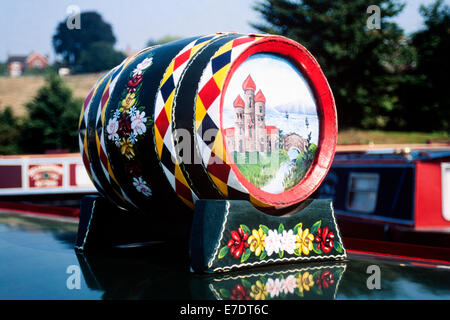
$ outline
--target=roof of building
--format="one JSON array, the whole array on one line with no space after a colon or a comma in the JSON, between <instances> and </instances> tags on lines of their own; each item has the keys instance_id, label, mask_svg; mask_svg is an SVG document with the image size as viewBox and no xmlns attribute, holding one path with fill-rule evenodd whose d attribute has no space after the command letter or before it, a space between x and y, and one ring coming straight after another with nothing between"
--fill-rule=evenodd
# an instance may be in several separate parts
<instances>
[{"instance_id":1,"label":"roof of building","mask_svg":"<svg viewBox=\"0 0 450 320\"><path fill-rule=\"evenodd\" d=\"M277 133L278 131L277 127L275 126L266 126L266 132L269 133Z\"/></svg>"},{"instance_id":2,"label":"roof of building","mask_svg":"<svg viewBox=\"0 0 450 320\"><path fill-rule=\"evenodd\" d=\"M243 83L243 90L248 90L250 89L254 91L256 90L256 86L251 76L249 74L248 76L244 82Z\"/></svg>"},{"instance_id":3,"label":"roof of building","mask_svg":"<svg viewBox=\"0 0 450 320\"><path fill-rule=\"evenodd\" d=\"M32 51L28 56L26 59L27 63L34 59L39 59L46 62L48 61L48 57L40 54L36 52Z\"/></svg>"},{"instance_id":4,"label":"roof of building","mask_svg":"<svg viewBox=\"0 0 450 320\"><path fill-rule=\"evenodd\" d=\"M256 95L255 98L255 102L261 102L265 103L266 101L266 99L264 95L261 90L259 90Z\"/></svg>"},{"instance_id":5,"label":"roof of building","mask_svg":"<svg viewBox=\"0 0 450 320\"><path fill-rule=\"evenodd\" d=\"M238 95L234 101L234 104L233 104L235 108L239 107L244 108L245 106L245 104L240 95L238 93Z\"/></svg>"},{"instance_id":6,"label":"roof of building","mask_svg":"<svg viewBox=\"0 0 450 320\"><path fill-rule=\"evenodd\" d=\"M8 63L15 62L20 62L25 63L27 58L27 56L8 56L8 60L7 61Z\"/></svg>"}]
</instances>

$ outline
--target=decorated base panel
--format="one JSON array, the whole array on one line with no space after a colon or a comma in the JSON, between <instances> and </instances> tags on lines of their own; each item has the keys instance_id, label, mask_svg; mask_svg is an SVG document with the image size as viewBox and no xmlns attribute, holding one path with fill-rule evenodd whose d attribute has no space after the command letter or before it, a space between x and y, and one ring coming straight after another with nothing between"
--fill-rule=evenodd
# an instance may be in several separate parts
<instances>
[{"instance_id":1,"label":"decorated base panel","mask_svg":"<svg viewBox=\"0 0 450 320\"><path fill-rule=\"evenodd\" d=\"M285 217L277 217L264 214L252 206L246 201L223 201L200 200L196 206L191 233L191 264L194 271L199 272L223 272L252 267L283 263L335 260L341 260L346 258L346 253L334 214L331 201L327 200L309 200L304 203L302 209L295 213Z\"/></svg>"},{"instance_id":2,"label":"decorated base panel","mask_svg":"<svg viewBox=\"0 0 450 320\"><path fill-rule=\"evenodd\" d=\"M132 211L150 212L156 201L163 204L179 200L192 210L199 199L231 199L248 201L261 210L272 215L281 215L294 210L317 188L329 169L335 150L337 129L335 105L330 88L317 62L306 49L292 40L279 36L230 33L219 33L185 39L146 49L125 59L121 64L100 78L86 99L81 113L79 142L83 160L89 175L99 192L117 207Z\"/></svg>"}]
</instances>

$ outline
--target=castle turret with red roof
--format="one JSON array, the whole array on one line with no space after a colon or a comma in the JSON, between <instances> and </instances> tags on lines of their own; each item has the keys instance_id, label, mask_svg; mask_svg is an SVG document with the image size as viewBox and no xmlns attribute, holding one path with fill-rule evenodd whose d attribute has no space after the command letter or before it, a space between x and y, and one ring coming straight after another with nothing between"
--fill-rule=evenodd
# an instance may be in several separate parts
<instances>
[{"instance_id":1,"label":"castle turret with red roof","mask_svg":"<svg viewBox=\"0 0 450 320\"><path fill-rule=\"evenodd\" d=\"M242 87L244 91L250 90L255 91L256 91L256 86L251 76L252 75L248 75L248 76L244 82Z\"/></svg>"},{"instance_id":2,"label":"castle turret with red roof","mask_svg":"<svg viewBox=\"0 0 450 320\"><path fill-rule=\"evenodd\" d=\"M242 85L243 95L239 94L234 100L233 105L235 112L235 128L231 128L225 129L225 138L229 152L273 152L278 150L279 130L273 126L266 127L265 118L265 110L266 98L261 89L255 95L256 89L256 85L251 76L249 74Z\"/></svg>"},{"instance_id":3,"label":"castle turret with red roof","mask_svg":"<svg viewBox=\"0 0 450 320\"><path fill-rule=\"evenodd\" d=\"M234 104L233 104L235 108L241 107L242 108L246 107L245 106L245 104L240 95L238 95L234 101Z\"/></svg>"}]
</instances>

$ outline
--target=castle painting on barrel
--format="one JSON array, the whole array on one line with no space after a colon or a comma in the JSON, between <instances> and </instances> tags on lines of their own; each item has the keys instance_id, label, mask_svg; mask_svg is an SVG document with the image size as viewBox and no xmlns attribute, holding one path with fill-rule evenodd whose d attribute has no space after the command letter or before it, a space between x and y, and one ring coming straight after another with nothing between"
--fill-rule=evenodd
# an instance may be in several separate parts
<instances>
[{"instance_id":1,"label":"castle painting on barrel","mask_svg":"<svg viewBox=\"0 0 450 320\"><path fill-rule=\"evenodd\" d=\"M273 54L259 53L252 56L239 66L230 80L225 96L223 114L223 128L227 150L240 172L250 183L268 193L279 194L294 187L301 181L308 171L314 159L319 137L319 120L315 99L311 89L306 79L292 63Z\"/></svg>"}]
</instances>

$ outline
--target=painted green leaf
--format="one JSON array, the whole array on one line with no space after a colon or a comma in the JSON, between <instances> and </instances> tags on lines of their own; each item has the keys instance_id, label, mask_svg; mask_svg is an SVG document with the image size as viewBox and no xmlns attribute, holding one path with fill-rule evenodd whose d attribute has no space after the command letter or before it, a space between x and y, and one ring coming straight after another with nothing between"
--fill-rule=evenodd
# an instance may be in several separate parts
<instances>
[{"instance_id":1,"label":"painted green leaf","mask_svg":"<svg viewBox=\"0 0 450 320\"><path fill-rule=\"evenodd\" d=\"M283 258L284 254L284 250L280 250L279 253L279 257L282 258Z\"/></svg>"},{"instance_id":2,"label":"painted green leaf","mask_svg":"<svg viewBox=\"0 0 450 320\"><path fill-rule=\"evenodd\" d=\"M230 297L230 293L227 289L223 288L219 290L220 293L223 298L228 298Z\"/></svg>"},{"instance_id":3,"label":"painted green leaf","mask_svg":"<svg viewBox=\"0 0 450 320\"><path fill-rule=\"evenodd\" d=\"M321 226L321 220L317 221L316 224L315 222L311 228L310 233L314 234L314 236L317 232L318 228L322 227Z\"/></svg>"},{"instance_id":4,"label":"painted green leaf","mask_svg":"<svg viewBox=\"0 0 450 320\"><path fill-rule=\"evenodd\" d=\"M339 253L342 253L343 251L343 249L341 243L338 241L334 241L334 246L335 250Z\"/></svg>"},{"instance_id":5,"label":"painted green leaf","mask_svg":"<svg viewBox=\"0 0 450 320\"><path fill-rule=\"evenodd\" d=\"M245 279L241 279L241 282L243 286L247 288L251 288L251 284L252 285L249 281Z\"/></svg>"},{"instance_id":6,"label":"painted green leaf","mask_svg":"<svg viewBox=\"0 0 450 320\"><path fill-rule=\"evenodd\" d=\"M298 223L294 228L293 230L294 234L297 234L298 233L298 229L301 229L302 227L302 223Z\"/></svg>"},{"instance_id":7,"label":"painted green leaf","mask_svg":"<svg viewBox=\"0 0 450 320\"><path fill-rule=\"evenodd\" d=\"M303 295L303 291L301 291L297 288L296 287L294 291L295 295L296 295L300 297L301 297L305 296Z\"/></svg>"},{"instance_id":8,"label":"painted green leaf","mask_svg":"<svg viewBox=\"0 0 450 320\"><path fill-rule=\"evenodd\" d=\"M296 250L295 248L294 253L296 256L300 256L301 254L299 250L297 248Z\"/></svg>"},{"instance_id":9,"label":"painted green leaf","mask_svg":"<svg viewBox=\"0 0 450 320\"><path fill-rule=\"evenodd\" d=\"M284 226L281 222L278 228L278 233L281 234L282 234L284 230Z\"/></svg>"},{"instance_id":10,"label":"painted green leaf","mask_svg":"<svg viewBox=\"0 0 450 320\"><path fill-rule=\"evenodd\" d=\"M319 288L315 286L313 287L316 294L318 295L322 295L323 293L324 292L320 289L317 289Z\"/></svg>"},{"instance_id":11,"label":"painted green leaf","mask_svg":"<svg viewBox=\"0 0 450 320\"><path fill-rule=\"evenodd\" d=\"M227 255L228 251L229 253L229 248L226 246L225 246L221 248L219 252L218 258L220 259Z\"/></svg>"},{"instance_id":12,"label":"painted green leaf","mask_svg":"<svg viewBox=\"0 0 450 320\"><path fill-rule=\"evenodd\" d=\"M266 250L263 250L260 255L259 260L264 260L266 258L267 254Z\"/></svg>"},{"instance_id":13,"label":"painted green leaf","mask_svg":"<svg viewBox=\"0 0 450 320\"><path fill-rule=\"evenodd\" d=\"M260 279L259 279L262 284L266 284L267 280L265 277L260 277Z\"/></svg>"},{"instance_id":14,"label":"painted green leaf","mask_svg":"<svg viewBox=\"0 0 450 320\"><path fill-rule=\"evenodd\" d=\"M248 228L249 227L243 224L240 225L240 226L245 234L246 231L250 237L251 234L251 230Z\"/></svg>"},{"instance_id":15,"label":"painted green leaf","mask_svg":"<svg viewBox=\"0 0 450 320\"><path fill-rule=\"evenodd\" d=\"M269 229L267 226L261 224L261 225L258 226L263 230L263 231L265 235L268 235Z\"/></svg>"},{"instance_id":16,"label":"painted green leaf","mask_svg":"<svg viewBox=\"0 0 450 320\"><path fill-rule=\"evenodd\" d=\"M241 258L241 263L245 262L250 256L251 255L251 251L247 249L242 255Z\"/></svg>"},{"instance_id":17,"label":"painted green leaf","mask_svg":"<svg viewBox=\"0 0 450 320\"><path fill-rule=\"evenodd\" d=\"M324 253L320 250L322 249L317 249L316 244L314 244L313 247L313 251L317 254L321 255Z\"/></svg>"}]
</instances>

